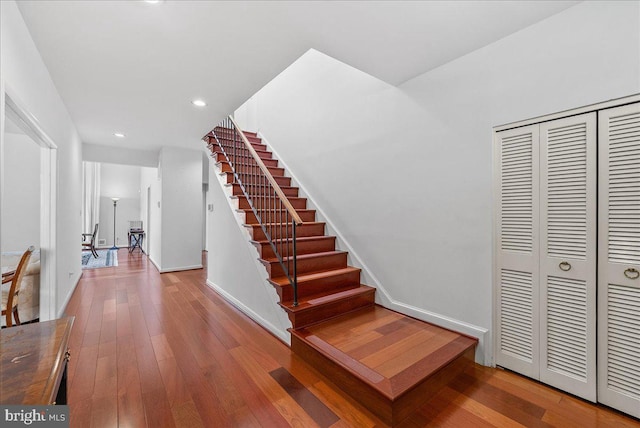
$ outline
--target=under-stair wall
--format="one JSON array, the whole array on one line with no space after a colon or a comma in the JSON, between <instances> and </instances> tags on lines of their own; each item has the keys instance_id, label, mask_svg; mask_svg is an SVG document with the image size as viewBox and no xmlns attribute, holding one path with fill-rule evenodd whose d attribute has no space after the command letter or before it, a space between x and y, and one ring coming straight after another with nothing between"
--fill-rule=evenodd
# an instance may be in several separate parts
<instances>
[{"instance_id":1,"label":"under-stair wall","mask_svg":"<svg viewBox=\"0 0 640 428\"><path fill-rule=\"evenodd\" d=\"M207 193L207 232L208 263L207 284L220 293L229 301L285 343L290 343L290 336L286 329L292 326L286 314L278 304L278 296L273 286L268 283L266 270L258 260L258 252L248 239L248 233L242 225L242 220L235 212L236 208L221 184L214 162L210 162L209 175L209 189ZM211 153L205 148L207 155Z\"/></svg>"}]
</instances>

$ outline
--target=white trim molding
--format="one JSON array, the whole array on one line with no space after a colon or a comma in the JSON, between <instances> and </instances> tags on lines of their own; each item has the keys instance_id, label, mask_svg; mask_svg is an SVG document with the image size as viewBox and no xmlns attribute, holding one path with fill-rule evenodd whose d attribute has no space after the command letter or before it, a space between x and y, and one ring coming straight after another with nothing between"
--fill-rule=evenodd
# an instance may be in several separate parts
<instances>
[{"instance_id":1,"label":"white trim molding","mask_svg":"<svg viewBox=\"0 0 640 428\"><path fill-rule=\"evenodd\" d=\"M182 267L166 268L158 269L161 274L164 273L174 272L190 270L200 269L204 268L202 264L197 264L199 265L186 266ZM157 266L155 262L152 263L157 267Z\"/></svg>"},{"instance_id":2,"label":"white trim molding","mask_svg":"<svg viewBox=\"0 0 640 428\"><path fill-rule=\"evenodd\" d=\"M148 256L148 260L153 264L158 271L159 272L161 273L161 269L160 268L159 263L156 262L152 256Z\"/></svg>"},{"instance_id":3,"label":"white trim molding","mask_svg":"<svg viewBox=\"0 0 640 428\"><path fill-rule=\"evenodd\" d=\"M640 101L640 94L634 94L629 96L614 99L589 105L582 107L563 111L514 122L495 126L493 128L494 133L506 130L558 119L592 112L633 103Z\"/></svg>"},{"instance_id":4,"label":"white trim molding","mask_svg":"<svg viewBox=\"0 0 640 428\"><path fill-rule=\"evenodd\" d=\"M82 271L77 277L72 288L71 288L64 301L60 308L57 312L56 318L62 318L64 315L69 302L79 283L83 273Z\"/></svg>"},{"instance_id":5,"label":"white trim molding","mask_svg":"<svg viewBox=\"0 0 640 428\"><path fill-rule=\"evenodd\" d=\"M278 328L238 300L233 296L217 285L209 280L205 283L228 302L263 327L288 346L290 346L290 338L288 333Z\"/></svg>"}]
</instances>

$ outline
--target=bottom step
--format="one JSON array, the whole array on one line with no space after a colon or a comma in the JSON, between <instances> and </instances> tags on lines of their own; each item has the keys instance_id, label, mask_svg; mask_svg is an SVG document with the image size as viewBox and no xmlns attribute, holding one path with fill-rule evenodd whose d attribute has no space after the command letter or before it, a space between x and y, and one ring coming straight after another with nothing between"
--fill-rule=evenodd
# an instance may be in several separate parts
<instances>
[{"instance_id":1,"label":"bottom step","mask_svg":"<svg viewBox=\"0 0 640 428\"><path fill-rule=\"evenodd\" d=\"M477 339L462 335L403 315L378 306L372 306L317 324L303 328L290 330L292 350L324 374L332 381L386 423L393 426L402 421L469 365L473 363Z\"/></svg>"}]
</instances>

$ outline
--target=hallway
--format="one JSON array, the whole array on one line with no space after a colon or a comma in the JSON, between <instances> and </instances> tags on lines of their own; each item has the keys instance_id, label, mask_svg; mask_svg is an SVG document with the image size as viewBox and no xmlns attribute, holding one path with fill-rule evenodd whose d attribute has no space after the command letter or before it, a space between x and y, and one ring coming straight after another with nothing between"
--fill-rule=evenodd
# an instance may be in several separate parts
<instances>
[{"instance_id":1,"label":"hallway","mask_svg":"<svg viewBox=\"0 0 640 428\"><path fill-rule=\"evenodd\" d=\"M70 342L69 399L72 427L173 427L288 427L363 427L384 426L375 416L327 382L323 376L291 353L288 347L225 301L205 284L206 270L197 270L160 274L145 256L120 249L119 266L85 271L65 313L76 317ZM595 406L512 373L476 365L439 392L415 414L400 425L407 427L509 427L513 426L612 427L640 427L640 422L601 406Z\"/></svg>"}]
</instances>

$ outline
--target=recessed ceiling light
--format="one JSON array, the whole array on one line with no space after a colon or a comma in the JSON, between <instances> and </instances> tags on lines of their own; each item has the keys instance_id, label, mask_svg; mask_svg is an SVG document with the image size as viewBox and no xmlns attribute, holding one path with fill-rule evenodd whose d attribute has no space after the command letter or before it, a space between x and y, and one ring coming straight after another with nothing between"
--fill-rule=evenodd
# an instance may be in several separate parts
<instances>
[{"instance_id":1,"label":"recessed ceiling light","mask_svg":"<svg viewBox=\"0 0 640 428\"><path fill-rule=\"evenodd\" d=\"M150 4L156 4L161 2L161 0L146 0L144 1Z\"/></svg>"},{"instance_id":2,"label":"recessed ceiling light","mask_svg":"<svg viewBox=\"0 0 640 428\"><path fill-rule=\"evenodd\" d=\"M117 132L113 134L115 135L114 136L118 137L119 138L124 138L125 136L125 134Z\"/></svg>"},{"instance_id":3,"label":"recessed ceiling light","mask_svg":"<svg viewBox=\"0 0 640 428\"><path fill-rule=\"evenodd\" d=\"M200 99L197 99L192 101L192 104L198 107L204 107L208 104L206 102Z\"/></svg>"}]
</instances>

